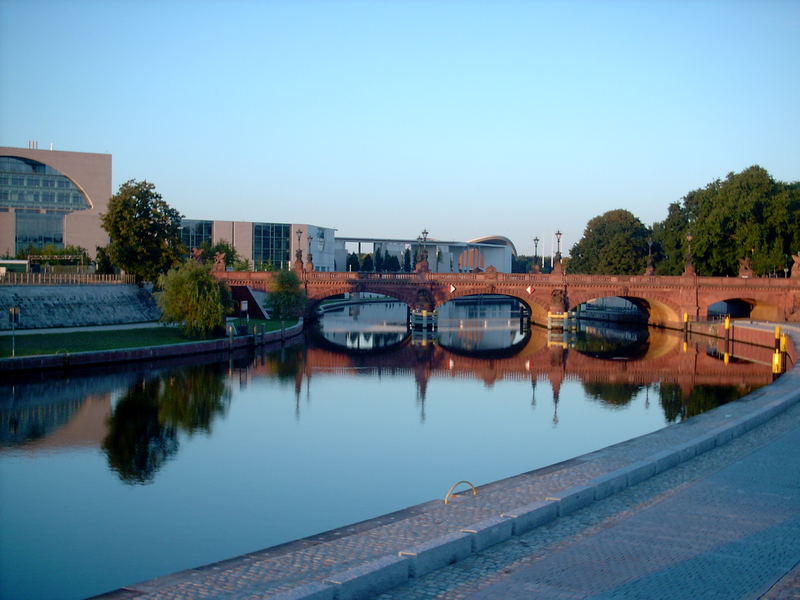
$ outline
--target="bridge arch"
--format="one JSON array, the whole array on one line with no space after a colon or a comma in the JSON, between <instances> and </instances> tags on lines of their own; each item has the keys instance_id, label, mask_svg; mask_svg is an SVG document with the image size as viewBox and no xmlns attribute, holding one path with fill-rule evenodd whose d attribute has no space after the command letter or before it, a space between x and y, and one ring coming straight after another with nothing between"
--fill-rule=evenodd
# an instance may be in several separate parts
<instances>
[{"instance_id":1,"label":"bridge arch","mask_svg":"<svg viewBox=\"0 0 800 600\"><path fill-rule=\"evenodd\" d=\"M706 298L705 312L707 316L712 316L715 314L730 314L732 317L749 318L757 320L776 321L782 320L781 312L778 306L764 299L759 299L751 297L724 297L716 301L713 296Z\"/></svg>"},{"instance_id":2,"label":"bridge arch","mask_svg":"<svg viewBox=\"0 0 800 600\"><path fill-rule=\"evenodd\" d=\"M500 290L494 289L491 291L479 290L466 288L462 290L458 289L444 297L438 298L436 304L438 308L453 300L472 297L477 298L481 296L502 296L509 299L519 301L528 311L531 317L531 322L545 323L547 319L548 305L538 299L529 295L524 296L511 290Z\"/></svg>"},{"instance_id":3,"label":"bridge arch","mask_svg":"<svg viewBox=\"0 0 800 600\"><path fill-rule=\"evenodd\" d=\"M363 283L358 281L343 281L328 285L306 289L308 297L308 311L312 313L323 300L344 294L361 293L375 293L384 295L413 307L417 296L417 290L408 286L382 285L378 282Z\"/></svg>"},{"instance_id":4,"label":"bridge arch","mask_svg":"<svg viewBox=\"0 0 800 600\"><path fill-rule=\"evenodd\" d=\"M642 296L631 295L623 291L617 294L599 295L591 292L571 291L569 296L570 310L574 310L578 305L603 298L616 297L622 298L630 302L645 312L648 316L647 323L652 326L665 326L669 324L673 325L682 321L682 316L680 306L672 300L658 297L654 295Z\"/></svg>"}]
</instances>

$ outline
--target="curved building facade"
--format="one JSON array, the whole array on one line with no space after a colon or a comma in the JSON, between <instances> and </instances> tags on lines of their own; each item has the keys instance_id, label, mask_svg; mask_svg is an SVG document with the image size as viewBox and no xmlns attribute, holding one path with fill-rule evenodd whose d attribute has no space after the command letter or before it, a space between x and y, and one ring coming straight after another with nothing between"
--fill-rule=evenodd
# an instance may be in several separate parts
<instances>
[{"instance_id":1,"label":"curved building facade","mask_svg":"<svg viewBox=\"0 0 800 600\"><path fill-rule=\"evenodd\" d=\"M107 236L100 223L100 215L105 212L112 193L112 159L110 154L101 154L4 147L0 147L0 255L14 255L30 246L39 247L50 244L60 247L72 245L85 248L93 258L97 247L107 245Z\"/></svg>"}]
</instances>

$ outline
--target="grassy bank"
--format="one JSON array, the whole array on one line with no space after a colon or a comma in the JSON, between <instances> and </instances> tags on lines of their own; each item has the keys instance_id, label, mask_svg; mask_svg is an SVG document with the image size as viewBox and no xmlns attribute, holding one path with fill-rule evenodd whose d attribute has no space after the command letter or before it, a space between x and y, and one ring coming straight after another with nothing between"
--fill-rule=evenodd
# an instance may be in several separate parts
<instances>
[{"instance_id":1,"label":"grassy bank","mask_svg":"<svg viewBox=\"0 0 800 600\"><path fill-rule=\"evenodd\" d=\"M45 333L33 335L16 335L16 356L27 356L67 352L72 353L177 344L199 340L184 335L179 327L158 326L150 328L109 330L62 333ZM280 330L281 322L257 320L251 320L248 331L252 333L253 325L258 325L259 332ZM10 357L12 349L12 337L8 335L0 336L0 358ZM285 328L294 325L297 321L285 321Z\"/></svg>"}]
</instances>

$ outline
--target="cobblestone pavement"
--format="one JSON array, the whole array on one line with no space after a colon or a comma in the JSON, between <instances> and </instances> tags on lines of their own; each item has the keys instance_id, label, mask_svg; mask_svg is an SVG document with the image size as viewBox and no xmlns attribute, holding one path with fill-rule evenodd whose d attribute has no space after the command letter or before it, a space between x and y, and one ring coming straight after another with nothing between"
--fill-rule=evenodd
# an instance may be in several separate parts
<instances>
[{"instance_id":1,"label":"cobblestone pavement","mask_svg":"<svg viewBox=\"0 0 800 600\"><path fill-rule=\"evenodd\" d=\"M711 599L762 598L769 600L800 597L800 406L795 406L779 417L729 443L586 508L496 546L379 596L378 600L479 599L529 598L544 599Z\"/></svg>"}]
</instances>

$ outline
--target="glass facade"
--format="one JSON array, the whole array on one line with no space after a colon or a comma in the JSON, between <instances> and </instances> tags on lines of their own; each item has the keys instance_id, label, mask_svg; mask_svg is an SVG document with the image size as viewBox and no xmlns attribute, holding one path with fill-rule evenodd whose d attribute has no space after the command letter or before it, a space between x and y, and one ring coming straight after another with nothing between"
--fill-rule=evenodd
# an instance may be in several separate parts
<instances>
[{"instance_id":1,"label":"glass facade","mask_svg":"<svg viewBox=\"0 0 800 600\"><path fill-rule=\"evenodd\" d=\"M268 262L276 269L290 268L291 224L253 223L253 262L256 269L264 269Z\"/></svg>"},{"instance_id":2,"label":"glass facade","mask_svg":"<svg viewBox=\"0 0 800 600\"><path fill-rule=\"evenodd\" d=\"M190 250L199 246L206 242L212 243L212 234L213 222L204 220L195 220L185 219L181 221L181 238L184 245Z\"/></svg>"},{"instance_id":3,"label":"glass facade","mask_svg":"<svg viewBox=\"0 0 800 600\"><path fill-rule=\"evenodd\" d=\"M20 157L2 156L0 160L0 210L5 212L14 207L16 228L15 247L17 254L31 246L40 247L47 245L64 247L64 216L72 211L90 209L90 203L83 193L71 180L56 169L34 160Z\"/></svg>"},{"instance_id":4,"label":"glass facade","mask_svg":"<svg viewBox=\"0 0 800 600\"><path fill-rule=\"evenodd\" d=\"M69 211L88 209L90 205L83 193L78 189L70 179L51 167L31 159L3 156L0 160L0 206L28 209L43 209Z\"/></svg>"},{"instance_id":5,"label":"glass facade","mask_svg":"<svg viewBox=\"0 0 800 600\"><path fill-rule=\"evenodd\" d=\"M19 253L32 246L39 248L48 245L59 247L64 247L63 233L64 229L63 225L65 212L61 211L41 211L26 209L16 209L16 252Z\"/></svg>"}]
</instances>

